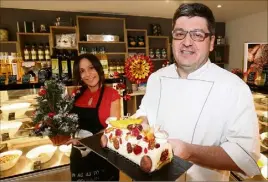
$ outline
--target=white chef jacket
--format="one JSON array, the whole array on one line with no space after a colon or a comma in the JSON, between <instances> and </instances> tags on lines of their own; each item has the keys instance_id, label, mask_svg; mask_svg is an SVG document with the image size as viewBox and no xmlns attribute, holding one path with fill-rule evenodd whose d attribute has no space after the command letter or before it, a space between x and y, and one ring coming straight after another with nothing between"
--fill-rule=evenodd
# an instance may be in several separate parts
<instances>
[{"instance_id":1,"label":"white chef jacket","mask_svg":"<svg viewBox=\"0 0 268 182\"><path fill-rule=\"evenodd\" d=\"M147 116L150 125L158 124L169 133L169 138L177 138L189 143L207 146L221 146L232 159L249 177L259 174L261 174L256 162L260 156L259 131L257 119L252 95L250 89L240 78L226 70L219 67L208 60L203 66L194 72L188 75L187 79L181 79L177 73L175 63L169 66L161 69L151 75L147 83L146 93L143 98L140 106L135 115L136 117L143 116ZM208 169L194 164L186 173L186 180L211 181L229 180L230 171Z\"/></svg>"}]
</instances>

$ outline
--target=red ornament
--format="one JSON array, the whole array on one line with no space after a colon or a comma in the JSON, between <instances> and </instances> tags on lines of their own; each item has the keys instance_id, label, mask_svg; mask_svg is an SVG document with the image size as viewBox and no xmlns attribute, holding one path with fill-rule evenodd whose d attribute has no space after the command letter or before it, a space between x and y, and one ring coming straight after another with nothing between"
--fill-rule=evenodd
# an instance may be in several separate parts
<instances>
[{"instance_id":1,"label":"red ornament","mask_svg":"<svg viewBox=\"0 0 268 182\"><path fill-rule=\"evenodd\" d=\"M51 118L53 118L55 115L55 113L51 112L47 114L49 115L48 116Z\"/></svg>"},{"instance_id":2,"label":"red ornament","mask_svg":"<svg viewBox=\"0 0 268 182\"><path fill-rule=\"evenodd\" d=\"M35 126L35 130L39 129L42 125L41 123L37 123Z\"/></svg>"},{"instance_id":3,"label":"red ornament","mask_svg":"<svg viewBox=\"0 0 268 182\"><path fill-rule=\"evenodd\" d=\"M127 95L123 96L123 99L126 101L131 100L131 96L129 94L125 94Z\"/></svg>"},{"instance_id":4,"label":"red ornament","mask_svg":"<svg viewBox=\"0 0 268 182\"><path fill-rule=\"evenodd\" d=\"M121 90L126 88L126 85L123 83L118 83L116 86L117 91L118 90Z\"/></svg>"},{"instance_id":5,"label":"red ornament","mask_svg":"<svg viewBox=\"0 0 268 182\"><path fill-rule=\"evenodd\" d=\"M119 73L118 72L114 72L114 76L112 77L116 78L119 78Z\"/></svg>"},{"instance_id":6,"label":"red ornament","mask_svg":"<svg viewBox=\"0 0 268 182\"><path fill-rule=\"evenodd\" d=\"M151 60L148 56L136 55L131 57L130 57L126 60L125 65L125 70L126 76L131 82L139 84L140 83L144 83L146 82L153 71L153 65Z\"/></svg>"},{"instance_id":7,"label":"red ornament","mask_svg":"<svg viewBox=\"0 0 268 182\"><path fill-rule=\"evenodd\" d=\"M43 96L47 94L45 93L47 93L45 89L41 88L38 93L39 96Z\"/></svg>"}]
</instances>

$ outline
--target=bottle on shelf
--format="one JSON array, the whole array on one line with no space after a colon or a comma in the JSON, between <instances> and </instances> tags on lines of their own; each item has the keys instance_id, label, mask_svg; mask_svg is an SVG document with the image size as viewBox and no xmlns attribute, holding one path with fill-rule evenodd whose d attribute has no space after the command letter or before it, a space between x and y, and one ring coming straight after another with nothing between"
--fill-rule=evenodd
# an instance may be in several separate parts
<instances>
[{"instance_id":1,"label":"bottle on shelf","mask_svg":"<svg viewBox=\"0 0 268 182\"><path fill-rule=\"evenodd\" d=\"M37 59L37 53L35 44L32 44L31 53L31 59L32 61L36 61Z\"/></svg>"},{"instance_id":2,"label":"bottle on shelf","mask_svg":"<svg viewBox=\"0 0 268 182\"><path fill-rule=\"evenodd\" d=\"M51 59L50 55L49 44L47 43L45 47L45 59L46 61L50 61Z\"/></svg>"},{"instance_id":3,"label":"bottle on shelf","mask_svg":"<svg viewBox=\"0 0 268 182\"><path fill-rule=\"evenodd\" d=\"M98 56L100 60L101 65L102 63L104 73L105 79L109 78L109 74L108 63L108 59L106 54L105 53L105 49L104 47L100 47L99 53Z\"/></svg>"},{"instance_id":4,"label":"bottle on shelf","mask_svg":"<svg viewBox=\"0 0 268 182\"><path fill-rule=\"evenodd\" d=\"M67 53L68 52L64 50L60 51L62 52L62 54L61 58L62 56L61 64L60 68L61 67L60 71L61 73L61 77L62 81L66 82L67 81L69 80L68 64L69 57Z\"/></svg>"},{"instance_id":5,"label":"bottle on shelf","mask_svg":"<svg viewBox=\"0 0 268 182\"><path fill-rule=\"evenodd\" d=\"M43 83L47 80L49 79L48 71L47 70L46 63L44 62L41 63L41 68L38 72L38 81L39 83Z\"/></svg>"},{"instance_id":6,"label":"bottle on shelf","mask_svg":"<svg viewBox=\"0 0 268 182\"><path fill-rule=\"evenodd\" d=\"M125 64L123 59L120 63L122 63L120 65L121 75L124 75L125 73L124 68L126 67L124 66Z\"/></svg>"},{"instance_id":7,"label":"bottle on shelf","mask_svg":"<svg viewBox=\"0 0 268 182\"><path fill-rule=\"evenodd\" d=\"M74 78L73 74L74 66L74 61L77 56L77 51L73 51L70 58L72 60L70 61L71 67L70 65L71 70L70 72L71 74L71 78L73 79Z\"/></svg>"},{"instance_id":8,"label":"bottle on shelf","mask_svg":"<svg viewBox=\"0 0 268 182\"><path fill-rule=\"evenodd\" d=\"M59 79L60 74L59 69L59 61L60 55L57 49L55 49L54 48L53 53L51 60L51 65L52 79L56 79L55 80Z\"/></svg>"},{"instance_id":9,"label":"bottle on shelf","mask_svg":"<svg viewBox=\"0 0 268 182\"><path fill-rule=\"evenodd\" d=\"M7 66L4 52L0 52L0 70L1 82L5 82L6 83L7 79L8 75L7 77L8 73L7 70Z\"/></svg>"},{"instance_id":10,"label":"bottle on shelf","mask_svg":"<svg viewBox=\"0 0 268 182\"><path fill-rule=\"evenodd\" d=\"M29 45L27 44L25 44L23 54L24 52L24 61L30 61L31 58L30 57Z\"/></svg>"},{"instance_id":11,"label":"bottle on shelf","mask_svg":"<svg viewBox=\"0 0 268 182\"><path fill-rule=\"evenodd\" d=\"M24 70L22 66L22 63L23 61L20 53L17 53L17 60L18 74L18 81L22 81L22 75L24 75Z\"/></svg>"},{"instance_id":12,"label":"bottle on shelf","mask_svg":"<svg viewBox=\"0 0 268 182\"><path fill-rule=\"evenodd\" d=\"M115 69L114 60L110 60L109 63L109 78L113 78L114 76Z\"/></svg>"},{"instance_id":13,"label":"bottle on shelf","mask_svg":"<svg viewBox=\"0 0 268 182\"><path fill-rule=\"evenodd\" d=\"M43 44L39 44L38 49L38 60L40 61L44 61L45 59L45 53L44 49Z\"/></svg>"},{"instance_id":14,"label":"bottle on shelf","mask_svg":"<svg viewBox=\"0 0 268 182\"><path fill-rule=\"evenodd\" d=\"M12 51L10 58L10 63L12 71L11 70L12 75L17 77L16 79L18 80L18 71L17 58L17 54L13 52Z\"/></svg>"},{"instance_id":15,"label":"bottle on shelf","mask_svg":"<svg viewBox=\"0 0 268 182\"><path fill-rule=\"evenodd\" d=\"M25 74L30 75L30 83L35 83L36 81L36 75L32 69L31 69Z\"/></svg>"},{"instance_id":16,"label":"bottle on shelf","mask_svg":"<svg viewBox=\"0 0 268 182\"><path fill-rule=\"evenodd\" d=\"M48 80L51 79L52 75L51 64L50 60L48 63L47 61L47 67L46 67L48 75Z\"/></svg>"},{"instance_id":17,"label":"bottle on shelf","mask_svg":"<svg viewBox=\"0 0 268 182\"><path fill-rule=\"evenodd\" d=\"M116 66L116 70L119 75L121 75L121 69L120 62L122 61L118 60L117 59Z\"/></svg>"}]
</instances>

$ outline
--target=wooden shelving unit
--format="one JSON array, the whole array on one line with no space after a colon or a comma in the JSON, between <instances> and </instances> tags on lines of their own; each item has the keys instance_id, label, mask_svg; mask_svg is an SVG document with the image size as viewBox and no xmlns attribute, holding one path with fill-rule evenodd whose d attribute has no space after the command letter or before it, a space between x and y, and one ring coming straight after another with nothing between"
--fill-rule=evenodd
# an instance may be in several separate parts
<instances>
[{"instance_id":1,"label":"wooden shelving unit","mask_svg":"<svg viewBox=\"0 0 268 182\"><path fill-rule=\"evenodd\" d=\"M53 52L53 48L61 49L72 50L78 50L78 46L76 42L76 46L73 48L57 48L56 45L56 37L54 37L58 34L69 34L74 33L72 34L77 34L77 27L75 26L50 26L50 38L49 43L50 47L50 51L51 55ZM77 40L76 41L77 43Z\"/></svg>"},{"instance_id":2,"label":"wooden shelving unit","mask_svg":"<svg viewBox=\"0 0 268 182\"><path fill-rule=\"evenodd\" d=\"M127 42L112 42L106 41L107 42L102 41L104 42L100 41L78 41L79 44L124 44Z\"/></svg>"},{"instance_id":3,"label":"wooden shelving unit","mask_svg":"<svg viewBox=\"0 0 268 182\"><path fill-rule=\"evenodd\" d=\"M0 41L0 44L17 44L19 42L15 41Z\"/></svg>"},{"instance_id":4,"label":"wooden shelving unit","mask_svg":"<svg viewBox=\"0 0 268 182\"><path fill-rule=\"evenodd\" d=\"M137 53L142 53L146 55L148 55L148 47L147 34L147 30L145 29L126 29L127 43L127 48L128 52L134 53L139 54ZM142 36L144 37L144 41L145 45L144 47L138 47L140 46L134 47L130 46L129 41L129 37L137 38L138 36Z\"/></svg>"},{"instance_id":5,"label":"wooden shelving unit","mask_svg":"<svg viewBox=\"0 0 268 182\"><path fill-rule=\"evenodd\" d=\"M23 35L36 36L48 36L51 34L49 33L28 33L22 32L18 32L17 35Z\"/></svg>"},{"instance_id":6,"label":"wooden shelving unit","mask_svg":"<svg viewBox=\"0 0 268 182\"><path fill-rule=\"evenodd\" d=\"M42 43L44 44L49 43L49 46L51 46L50 43L50 33L29 33L21 32L17 32L17 39L18 45L17 52L19 52L24 58L23 50L26 42L27 43Z\"/></svg>"},{"instance_id":7,"label":"wooden shelving unit","mask_svg":"<svg viewBox=\"0 0 268 182\"><path fill-rule=\"evenodd\" d=\"M166 50L166 58L155 58L157 57L151 58L154 63L155 71L161 68L164 61L172 59L171 58L171 54L170 47L169 36L147 36L148 40L148 56L150 53L150 49L152 49L154 53L154 57L155 55L156 49L159 49L160 53L163 48Z\"/></svg>"},{"instance_id":8,"label":"wooden shelving unit","mask_svg":"<svg viewBox=\"0 0 268 182\"><path fill-rule=\"evenodd\" d=\"M78 16L76 17L77 27L77 38L78 44L77 48L79 52L82 47L86 48L89 52L94 48L104 47L107 55L112 57L116 59L118 55L118 58L122 58L122 54L126 60L127 46L126 27L125 22L125 18L104 17L88 16ZM108 42L100 41L85 41L86 35L102 35L100 34L107 35L114 35L119 36L119 41L115 42L111 42L107 41Z\"/></svg>"},{"instance_id":9,"label":"wooden shelving unit","mask_svg":"<svg viewBox=\"0 0 268 182\"><path fill-rule=\"evenodd\" d=\"M227 64L229 64L229 45L223 44L215 44L214 46L214 50L211 52L210 53L209 57L212 63L214 63L223 68Z\"/></svg>"},{"instance_id":10,"label":"wooden shelving unit","mask_svg":"<svg viewBox=\"0 0 268 182\"><path fill-rule=\"evenodd\" d=\"M0 52L18 52L19 48L18 43L17 41L0 41Z\"/></svg>"}]
</instances>

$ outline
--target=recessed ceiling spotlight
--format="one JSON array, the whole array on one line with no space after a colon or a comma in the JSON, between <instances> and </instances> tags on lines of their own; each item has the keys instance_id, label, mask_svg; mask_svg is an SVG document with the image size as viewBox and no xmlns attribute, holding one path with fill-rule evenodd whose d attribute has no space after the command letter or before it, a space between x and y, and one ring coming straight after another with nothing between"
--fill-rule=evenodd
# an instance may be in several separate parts
<instances>
[{"instance_id":1,"label":"recessed ceiling spotlight","mask_svg":"<svg viewBox=\"0 0 268 182\"><path fill-rule=\"evenodd\" d=\"M169 3L169 0L166 0L166 3Z\"/></svg>"},{"instance_id":2,"label":"recessed ceiling spotlight","mask_svg":"<svg viewBox=\"0 0 268 182\"><path fill-rule=\"evenodd\" d=\"M217 4L217 8L221 8L223 6L219 4L218 6Z\"/></svg>"}]
</instances>

